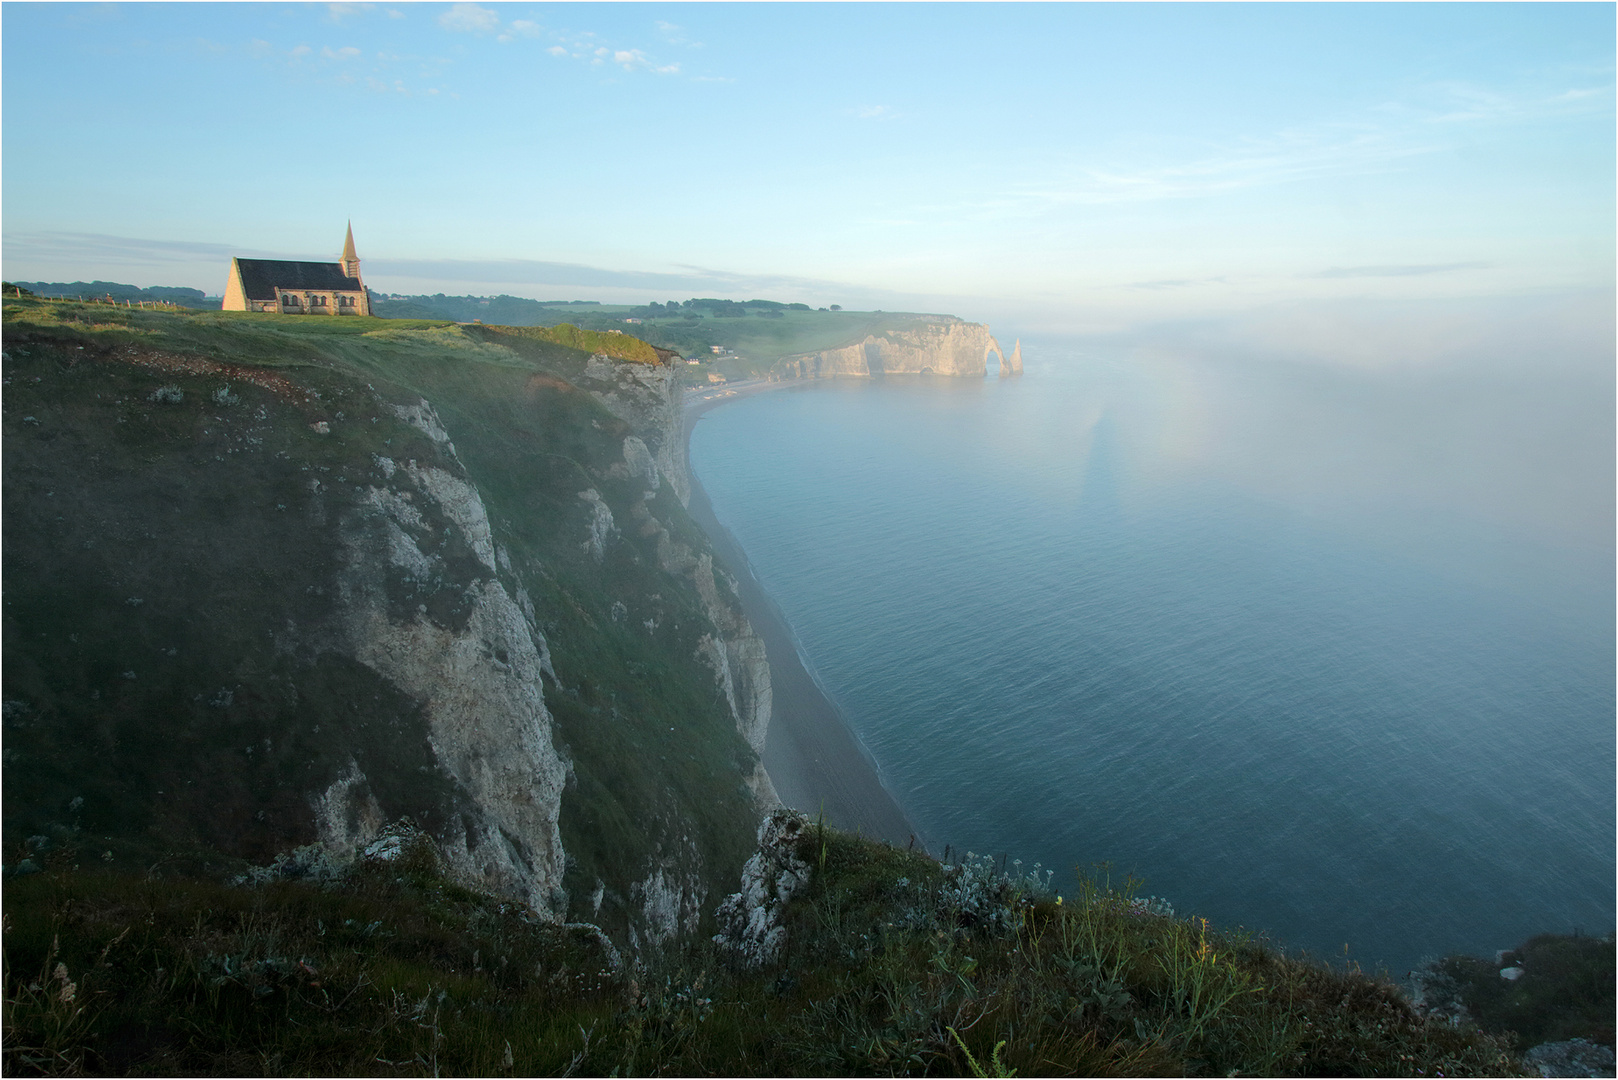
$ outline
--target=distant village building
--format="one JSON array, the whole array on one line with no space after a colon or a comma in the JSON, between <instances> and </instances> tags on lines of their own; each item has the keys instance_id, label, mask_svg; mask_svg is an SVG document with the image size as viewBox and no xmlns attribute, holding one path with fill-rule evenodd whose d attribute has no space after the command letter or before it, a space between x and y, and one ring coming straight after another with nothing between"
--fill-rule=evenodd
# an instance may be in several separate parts
<instances>
[{"instance_id":1,"label":"distant village building","mask_svg":"<svg viewBox=\"0 0 1618 1080\"><path fill-rule=\"evenodd\" d=\"M360 260L356 254L350 222L340 262L331 263L233 258L222 306L224 310L329 315L371 315L370 296L360 277Z\"/></svg>"}]
</instances>

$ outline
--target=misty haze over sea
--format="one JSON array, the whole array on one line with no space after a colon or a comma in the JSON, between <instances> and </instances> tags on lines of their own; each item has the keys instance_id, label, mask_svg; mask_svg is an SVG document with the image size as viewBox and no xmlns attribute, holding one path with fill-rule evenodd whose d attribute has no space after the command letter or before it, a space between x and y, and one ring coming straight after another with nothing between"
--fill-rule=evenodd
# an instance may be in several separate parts
<instances>
[{"instance_id":1,"label":"misty haze over sea","mask_svg":"<svg viewBox=\"0 0 1618 1080\"><path fill-rule=\"evenodd\" d=\"M820 384L748 398L705 415L692 433L692 467L794 629L810 667L874 755L890 788L927 842L1041 862L1070 890L1075 866L1107 861L1186 913L1269 932L1282 944L1403 974L1424 956L1510 947L1535 932L1611 931L1614 906L1613 386L1610 365L1510 367L1316 365L1025 338L1026 377L1004 382L914 378Z\"/></svg>"}]
</instances>

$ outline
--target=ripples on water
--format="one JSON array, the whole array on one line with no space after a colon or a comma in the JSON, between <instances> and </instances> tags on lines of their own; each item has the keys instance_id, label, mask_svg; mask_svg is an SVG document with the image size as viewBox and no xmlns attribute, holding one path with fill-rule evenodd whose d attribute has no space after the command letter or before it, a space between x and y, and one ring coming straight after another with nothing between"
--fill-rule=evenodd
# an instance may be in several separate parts
<instances>
[{"instance_id":1,"label":"ripples on water","mask_svg":"<svg viewBox=\"0 0 1618 1080\"><path fill-rule=\"evenodd\" d=\"M1107 861L1188 912L1269 932L1285 944L1403 972L1426 954L1506 948L1537 931L1612 930L1614 899L1614 667L1610 408L1598 467L1563 462L1590 485L1553 506L1531 476L1518 497L1475 470L1512 457L1511 439L1534 436L1474 407L1442 413L1443 448L1365 420L1409 405L1405 389L1356 376L1270 367L1155 365L1090 358L1058 355L1020 380L843 382L763 395L709 413L693 433L692 464L764 585L785 612L815 673L880 763L885 781L927 841L1067 868Z\"/></svg>"}]
</instances>

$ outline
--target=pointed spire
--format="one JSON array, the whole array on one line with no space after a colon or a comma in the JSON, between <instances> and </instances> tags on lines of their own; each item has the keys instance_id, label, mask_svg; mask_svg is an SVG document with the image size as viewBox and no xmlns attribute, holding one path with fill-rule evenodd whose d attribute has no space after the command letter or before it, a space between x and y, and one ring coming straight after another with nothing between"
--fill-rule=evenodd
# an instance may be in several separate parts
<instances>
[{"instance_id":1,"label":"pointed spire","mask_svg":"<svg viewBox=\"0 0 1618 1080\"><path fill-rule=\"evenodd\" d=\"M351 220L348 225L344 248L341 258L341 265L346 276L357 279L359 275L359 259L356 252L352 234Z\"/></svg>"}]
</instances>

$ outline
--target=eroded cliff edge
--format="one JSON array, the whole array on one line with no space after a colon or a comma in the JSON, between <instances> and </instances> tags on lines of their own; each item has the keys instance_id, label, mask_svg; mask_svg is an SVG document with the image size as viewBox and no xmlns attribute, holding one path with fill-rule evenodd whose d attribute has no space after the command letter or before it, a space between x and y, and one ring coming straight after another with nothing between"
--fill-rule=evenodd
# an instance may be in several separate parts
<instances>
[{"instance_id":1,"label":"eroded cliff edge","mask_svg":"<svg viewBox=\"0 0 1618 1080\"><path fill-rule=\"evenodd\" d=\"M63 320L64 308L8 308L5 341L5 841L64 832L107 836L109 850L152 862L192 850L258 862L313 841L339 856L367 845L387 823L407 816L434 836L457 875L556 918L594 920L631 943L697 928L751 851L755 823L775 799L759 761L772 702L768 666L727 575L683 507L689 493L672 372L666 364L620 361L490 328L378 328L361 335L298 334L298 326L138 313Z\"/></svg>"},{"instance_id":2,"label":"eroded cliff edge","mask_svg":"<svg viewBox=\"0 0 1618 1080\"><path fill-rule=\"evenodd\" d=\"M932 374L961 377L985 377L989 353L997 355L1001 377L1022 374L1020 340L1009 356L985 325L965 322L950 316L918 316L906 320L909 324L887 327L865 336L862 340L836 348L789 357L777 362L770 371L773 379L797 379L874 376L888 374Z\"/></svg>"}]
</instances>

